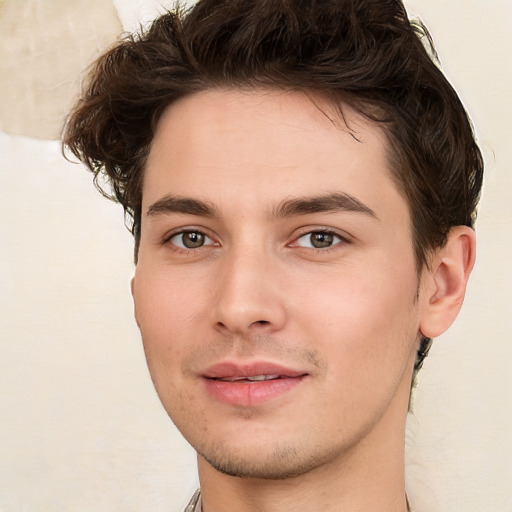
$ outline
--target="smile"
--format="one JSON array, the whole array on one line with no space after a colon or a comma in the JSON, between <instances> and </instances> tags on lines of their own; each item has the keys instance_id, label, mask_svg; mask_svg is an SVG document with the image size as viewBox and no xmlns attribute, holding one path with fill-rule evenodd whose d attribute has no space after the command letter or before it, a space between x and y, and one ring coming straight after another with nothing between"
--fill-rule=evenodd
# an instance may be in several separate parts
<instances>
[{"instance_id":1,"label":"smile","mask_svg":"<svg viewBox=\"0 0 512 512\"><path fill-rule=\"evenodd\" d=\"M257 376L233 377L217 378L213 379L225 382L238 382L242 381L253 382L258 382L286 378L279 375L259 375Z\"/></svg>"},{"instance_id":2,"label":"smile","mask_svg":"<svg viewBox=\"0 0 512 512\"><path fill-rule=\"evenodd\" d=\"M216 400L232 406L247 407L256 407L284 396L302 383L308 374L302 371L298 371L268 362L257 362L246 364L241 364L229 362L223 362L208 368L203 376L203 380L207 393Z\"/></svg>"}]
</instances>

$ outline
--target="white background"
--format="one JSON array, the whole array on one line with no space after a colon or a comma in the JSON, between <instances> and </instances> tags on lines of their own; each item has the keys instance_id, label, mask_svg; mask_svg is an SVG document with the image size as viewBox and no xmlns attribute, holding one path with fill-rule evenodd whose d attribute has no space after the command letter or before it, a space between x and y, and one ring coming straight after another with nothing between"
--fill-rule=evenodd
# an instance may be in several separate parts
<instances>
[{"instance_id":1,"label":"white background","mask_svg":"<svg viewBox=\"0 0 512 512\"><path fill-rule=\"evenodd\" d=\"M128 283L133 271L131 237L124 228L121 208L102 199L92 186L90 176L77 165L68 164L61 156L59 142L38 137L49 125L42 119L28 128L28 114L22 115L24 104L6 98L5 74L1 113L14 112L18 128L3 122L0 137L0 502L0 512L124 511L180 512L197 484L194 454L175 429L159 403L149 377L133 315ZM452 329L437 340L421 374L414 415L409 420L407 439L407 485L415 512L512 512L512 446L512 344L509 337L512 308L512 41L510 30L512 3L508 0L408 0L409 11L420 16L431 30L446 74L458 90L474 122L487 165L485 186L477 227L479 241L478 259L462 314ZM125 30L161 11L159 0L116 0L114 5ZM55 1L14 0L20 7L30 5L42 15ZM35 45L22 65L41 59L41 46ZM90 1L87 9L100 9L93 17L99 19L107 2ZM68 66L70 84L78 81L78 72ZM20 89L29 71L18 75ZM75 9L77 34L82 19ZM44 90L33 94L44 104ZM64 107L56 101L55 112Z\"/></svg>"}]
</instances>

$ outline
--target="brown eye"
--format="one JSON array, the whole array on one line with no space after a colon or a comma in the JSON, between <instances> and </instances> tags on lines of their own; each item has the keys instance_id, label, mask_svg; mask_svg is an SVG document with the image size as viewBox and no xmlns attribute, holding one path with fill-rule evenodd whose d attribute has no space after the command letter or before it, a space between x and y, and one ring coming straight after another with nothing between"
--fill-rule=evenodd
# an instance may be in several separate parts
<instances>
[{"instance_id":1,"label":"brown eye","mask_svg":"<svg viewBox=\"0 0 512 512\"><path fill-rule=\"evenodd\" d=\"M201 232L197 231L186 231L177 234L171 237L170 240L172 244L180 248L187 249L196 249L204 246L205 245L211 245L213 242L208 236Z\"/></svg>"},{"instance_id":2,"label":"brown eye","mask_svg":"<svg viewBox=\"0 0 512 512\"><path fill-rule=\"evenodd\" d=\"M316 248L323 248L330 247L333 243L334 237L332 234L324 232L315 232L310 234L311 245Z\"/></svg>"},{"instance_id":3,"label":"brown eye","mask_svg":"<svg viewBox=\"0 0 512 512\"><path fill-rule=\"evenodd\" d=\"M343 238L333 233L326 231L313 231L306 234L298 238L296 244L301 247L319 249L326 249L336 245L345 240Z\"/></svg>"}]
</instances>

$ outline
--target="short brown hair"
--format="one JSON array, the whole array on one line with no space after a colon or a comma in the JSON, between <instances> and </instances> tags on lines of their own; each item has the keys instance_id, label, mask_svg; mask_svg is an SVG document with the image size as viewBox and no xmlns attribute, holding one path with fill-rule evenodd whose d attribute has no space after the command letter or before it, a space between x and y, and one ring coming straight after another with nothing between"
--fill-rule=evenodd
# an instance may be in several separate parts
<instances>
[{"instance_id":1,"label":"short brown hair","mask_svg":"<svg viewBox=\"0 0 512 512\"><path fill-rule=\"evenodd\" d=\"M388 138L391 174L409 203L412 221L412 238L418 269L423 268L429 250L443 246L452 227L459 225L473 226L482 181L483 163L467 114L456 93L428 53L435 55L431 38L421 23L410 21L401 0L200 0L190 11L178 8L159 17L148 30L125 38L99 59L93 67L88 84L65 128L64 143L96 176L106 177L112 191L100 187L104 194L120 202L123 206L136 242L136 255L139 240L144 166L159 119L166 107L178 99L195 92L216 87L260 87L310 91L324 96L342 111L342 105L347 104L382 126ZM419 353L428 351L428 340L423 340Z\"/></svg>"}]
</instances>

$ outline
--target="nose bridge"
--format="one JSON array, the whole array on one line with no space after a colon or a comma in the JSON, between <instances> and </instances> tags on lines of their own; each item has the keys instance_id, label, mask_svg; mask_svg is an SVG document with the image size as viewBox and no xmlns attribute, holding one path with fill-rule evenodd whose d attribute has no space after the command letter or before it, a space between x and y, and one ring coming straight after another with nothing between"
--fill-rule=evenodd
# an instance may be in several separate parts
<instances>
[{"instance_id":1,"label":"nose bridge","mask_svg":"<svg viewBox=\"0 0 512 512\"><path fill-rule=\"evenodd\" d=\"M215 320L216 326L238 334L245 334L251 331L272 331L281 329L285 321L286 313L285 306L282 299L278 276L279 268L277 256L260 244L250 242L234 246L228 250L222 262L222 267L218 277L217 294L217 301L215 309Z\"/></svg>"}]
</instances>

